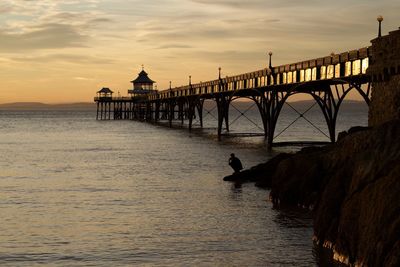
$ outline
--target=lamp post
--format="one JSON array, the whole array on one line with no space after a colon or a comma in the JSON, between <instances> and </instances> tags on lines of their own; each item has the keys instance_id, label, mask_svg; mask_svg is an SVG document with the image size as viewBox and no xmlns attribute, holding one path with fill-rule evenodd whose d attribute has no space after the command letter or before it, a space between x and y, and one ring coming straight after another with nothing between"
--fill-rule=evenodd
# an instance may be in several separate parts
<instances>
[{"instance_id":1,"label":"lamp post","mask_svg":"<svg viewBox=\"0 0 400 267\"><path fill-rule=\"evenodd\" d=\"M379 22L378 37L381 37L381 24L383 20L383 16L379 15L377 18L378 24Z\"/></svg>"},{"instance_id":2,"label":"lamp post","mask_svg":"<svg viewBox=\"0 0 400 267\"><path fill-rule=\"evenodd\" d=\"M221 79L221 72L222 68L220 67L218 68L219 72L219 79Z\"/></svg>"},{"instance_id":3,"label":"lamp post","mask_svg":"<svg viewBox=\"0 0 400 267\"><path fill-rule=\"evenodd\" d=\"M268 53L269 57L269 69L272 69L272 57L273 53L271 51Z\"/></svg>"},{"instance_id":4,"label":"lamp post","mask_svg":"<svg viewBox=\"0 0 400 267\"><path fill-rule=\"evenodd\" d=\"M189 85L191 85L191 80L192 76L190 74L189 79Z\"/></svg>"}]
</instances>

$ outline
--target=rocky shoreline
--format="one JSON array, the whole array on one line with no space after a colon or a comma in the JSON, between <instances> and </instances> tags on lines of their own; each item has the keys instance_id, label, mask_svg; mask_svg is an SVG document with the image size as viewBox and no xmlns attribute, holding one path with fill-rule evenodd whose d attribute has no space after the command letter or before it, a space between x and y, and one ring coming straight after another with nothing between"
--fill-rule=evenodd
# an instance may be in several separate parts
<instances>
[{"instance_id":1,"label":"rocky shoreline","mask_svg":"<svg viewBox=\"0 0 400 267\"><path fill-rule=\"evenodd\" d=\"M393 120L372 128L366 128L356 127L340 135L338 143L326 146L306 148L295 154L280 154L269 161L237 174L225 177L224 180L240 182L253 181L258 186L270 189L270 199L276 207L285 206L299 206L313 210L314 221L314 240L319 245L332 250L334 259L349 266L400 266L400 124L400 120Z\"/></svg>"}]
</instances>

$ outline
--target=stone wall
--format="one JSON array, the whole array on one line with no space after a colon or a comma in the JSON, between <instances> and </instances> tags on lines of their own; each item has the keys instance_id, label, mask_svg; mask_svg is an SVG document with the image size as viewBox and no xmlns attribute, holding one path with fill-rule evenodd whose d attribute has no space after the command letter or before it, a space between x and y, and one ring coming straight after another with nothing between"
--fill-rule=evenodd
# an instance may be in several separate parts
<instances>
[{"instance_id":1,"label":"stone wall","mask_svg":"<svg viewBox=\"0 0 400 267\"><path fill-rule=\"evenodd\" d=\"M391 120L400 118L400 30L396 30L385 36L379 37L371 41L372 45L371 49L372 53L369 64L368 73L370 75L372 82L372 98L369 113L369 126L375 126Z\"/></svg>"}]
</instances>

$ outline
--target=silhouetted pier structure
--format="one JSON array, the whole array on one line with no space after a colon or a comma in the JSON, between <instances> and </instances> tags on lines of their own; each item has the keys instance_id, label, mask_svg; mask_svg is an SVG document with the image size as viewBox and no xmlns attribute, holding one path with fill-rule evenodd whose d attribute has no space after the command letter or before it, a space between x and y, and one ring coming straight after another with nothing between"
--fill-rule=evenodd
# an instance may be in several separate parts
<instances>
[{"instance_id":1,"label":"silhouetted pier structure","mask_svg":"<svg viewBox=\"0 0 400 267\"><path fill-rule=\"evenodd\" d=\"M301 93L308 94L316 101L322 111L328 127L330 140L334 143L336 136L336 120L342 102L351 90L356 90L369 105L371 93L367 70L371 53L368 47L350 51L295 63L272 67L271 60L271 52L269 67L252 72L228 77L221 77L221 67L217 79L193 84L189 76L189 85L158 91L152 89L153 82L143 70L133 84L133 90L128 90L129 96L125 97L113 97L113 92L107 88L101 89L95 99L97 106L97 119L118 119L137 120L155 123L166 120L171 127L174 121L187 122L188 129L192 130L194 117L198 119L201 127L203 127L203 109L204 101L210 99L216 102L218 117L217 133L219 137L229 132L229 106L235 99L246 98L254 101L257 106L261 116L265 136L268 144L272 145L276 126L282 107L290 96Z\"/></svg>"}]
</instances>

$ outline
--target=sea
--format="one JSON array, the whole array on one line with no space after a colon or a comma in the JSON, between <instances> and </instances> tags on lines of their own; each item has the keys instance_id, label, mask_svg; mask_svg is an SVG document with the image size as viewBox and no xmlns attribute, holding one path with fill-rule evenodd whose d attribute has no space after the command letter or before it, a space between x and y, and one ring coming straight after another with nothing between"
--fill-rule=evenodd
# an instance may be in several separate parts
<instances>
[{"instance_id":1,"label":"sea","mask_svg":"<svg viewBox=\"0 0 400 267\"><path fill-rule=\"evenodd\" d=\"M262 163L281 152L293 152L302 148L301 144L280 146L268 150L262 135L262 126L257 109L250 104L237 102L230 107L230 135L218 140L216 133L216 111L212 104L205 105L204 128L200 129L197 120L191 133L177 121L172 129L166 126L127 120L97 121L95 110L0 110L0 266L322 266L323 259L313 246L312 213L302 209L274 209L268 199L269 191L255 187L253 183L238 185L223 181L223 177L232 173L228 163L230 153L235 153L246 168ZM329 141L323 115L311 101L284 105L276 130L276 142L303 141ZM337 123L337 132L359 125L367 125L367 105L350 101L343 104Z\"/></svg>"}]
</instances>

